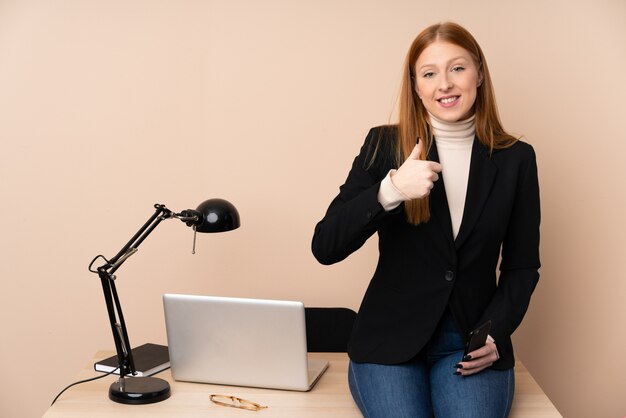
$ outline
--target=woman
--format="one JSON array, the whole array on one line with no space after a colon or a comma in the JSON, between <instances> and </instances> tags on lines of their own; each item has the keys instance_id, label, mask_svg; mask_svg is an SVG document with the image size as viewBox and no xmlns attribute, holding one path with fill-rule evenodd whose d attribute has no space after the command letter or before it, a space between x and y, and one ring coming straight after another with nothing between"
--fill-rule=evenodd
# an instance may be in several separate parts
<instances>
[{"instance_id":1,"label":"woman","mask_svg":"<svg viewBox=\"0 0 626 418\"><path fill-rule=\"evenodd\" d=\"M514 356L510 337L523 318L539 276L539 193L535 155L531 146L506 133L500 123L487 64L478 44L469 32L453 22L429 26L413 41L405 63L398 124L371 129L338 196L332 202L324 218L317 224L311 247L315 256L323 265L341 261L362 246L371 235L378 232L380 261L364 296L348 347L350 389L359 408L365 417L503 417L509 413L514 391ZM462 356L469 331L491 320L490 333L483 347ZM500 274L496 279L496 269L501 255Z\"/></svg>"}]
</instances>

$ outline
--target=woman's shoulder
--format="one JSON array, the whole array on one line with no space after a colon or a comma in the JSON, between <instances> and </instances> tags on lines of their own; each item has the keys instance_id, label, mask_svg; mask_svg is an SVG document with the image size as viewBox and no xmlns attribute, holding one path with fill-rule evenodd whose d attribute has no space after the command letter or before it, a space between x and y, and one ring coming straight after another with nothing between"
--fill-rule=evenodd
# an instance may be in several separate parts
<instances>
[{"instance_id":1,"label":"woman's shoulder","mask_svg":"<svg viewBox=\"0 0 626 418\"><path fill-rule=\"evenodd\" d=\"M395 153L395 146L397 134L397 127L393 125L382 125L371 128L368 133L357 157L357 164L361 167L375 176L379 173L387 173L389 169L397 168Z\"/></svg>"},{"instance_id":2,"label":"woman's shoulder","mask_svg":"<svg viewBox=\"0 0 626 418\"><path fill-rule=\"evenodd\" d=\"M493 157L506 158L512 158L519 159L524 161L531 160L535 160L536 158L535 150L531 144L521 139L519 139L510 146L505 148L494 150Z\"/></svg>"},{"instance_id":3,"label":"woman's shoulder","mask_svg":"<svg viewBox=\"0 0 626 418\"><path fill-rule=\"evenodd\" d=\"M529 170L536 172L537 166L536 154L532 145L522 140L518 140L513 144L506 148L495 150L491 159L491 160L496 167L504 173L529 173Z\"/></svg>"},{"instance_id":4,"label":"woman's shoulder","mask_svg":"<svg viewBox=\"0 0 626 418\"><path fill-rule=\"evenodd\" d=\"M398 128L397 125L379 125L381 126L372 127L369 131L366 138L365 143L370 146L374 146L376 147L392 145L394 144L397 137Z\"/></svg>"},{"instance_id":5,"label":"woman's shoulder","mask_svg":"<svg viewBox=\"0 0 626 418\"><path fill-rule=\"evenodd\" d=\"M398 130L398 124L387 124L385 125L381 125L370 128L369 134L375 134L379 136L391 138L395 138L397 134Z\"/></svg>"},{"instance_id":6,"label":"woman's shoulder","mask_svg":"<svg viewBox=\"0 0 626 418\"><path fill-rule=\"evenodd\" d=\"M361 155L369 164L380 165L387 165L394 160L396 145L397 132L398 130L397 125L380 125L370 129L367 135L361 150Z\"/></svg>"},{"instance_id":7,"label":"woman's shoulder","mask_svg":"<svg viewBox=\"0 0 626 418\"><path fill-rule=\"evenodd\" d=\"M387 153L391 152L395 147L398 129L397 125L380 125L370 129L366 137L364 145L364 149L370 153L375 150Z\"/></svg>"}]
</instances>

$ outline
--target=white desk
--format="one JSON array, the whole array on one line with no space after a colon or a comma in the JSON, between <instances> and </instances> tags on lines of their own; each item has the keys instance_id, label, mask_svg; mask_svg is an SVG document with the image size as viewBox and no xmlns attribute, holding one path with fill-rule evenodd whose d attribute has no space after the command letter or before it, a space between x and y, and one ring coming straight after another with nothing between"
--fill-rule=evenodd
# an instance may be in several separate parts
<instances>
[{"instance_id":1,"label":"white desk","mask_svg":"<svg viewBox=\"0 0 626 418\"><path fill-rule=\"evenodd\" d=\"M59 398L54 406L50 407L43 417L48 418L166 417L174 418L213 417L307 418L312 417L342 418L361 417L359 412L350 395L347 380L348 358L345 353L311 353L310 357L328 359L330 364L328 369L310 392L298 392L179 382L174 381L169 370L161 372L157 376L170 382L172 393L171 397L165 401L146 405L123 405L108 400L108 387L117 377L109 376L102 379L72 387ZM557 410L519 360L515 367L516 381L515 397L510 418L544 418L561 417ZM265 405L270 408L255 412L219 406L209 401L209 395L214 393L235 396ZM93 362L111 356L114 352L104 351L96 354L93 360L75 377L77 381L97 375L93 370Z\"/></svg>"}]
</instances>

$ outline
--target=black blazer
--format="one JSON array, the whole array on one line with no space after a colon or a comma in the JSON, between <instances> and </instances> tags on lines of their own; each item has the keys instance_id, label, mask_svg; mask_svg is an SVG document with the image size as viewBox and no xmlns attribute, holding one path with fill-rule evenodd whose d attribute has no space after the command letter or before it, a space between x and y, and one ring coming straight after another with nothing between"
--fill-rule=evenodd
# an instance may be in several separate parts
<instances>
[{"instance_id":1,"label":"black blazer","mask_svg":"<svg viewBox=\"0 0 626 418\"><path fill-rule=\"evenodd\" d=\"M323 264L332 264L342 260L361 247L377 231L379 240L379 261L360 307L348 348L349 357L356 362L395 364L410 360L427 344L448 305L463 335L488 319L492 321L491 334L496 342L501 357L492 367L496 369L507 369L514 366L514 356L510 336L522 320L539 277L539 242L540 202L535 153L530 145L521 141L506 149L494 150L492 154L476 139L473 143L467 193L462 222L457 237L453 239L450 216L442 176L435 184L430 194L431 220L415 227L406 221L403 205L386 213L377 199L380 183L390 169L398 167L393 158L393 142L397 128L388 126L371 129L340 192L330 205L325 216L316 226L312 244L313 255ZM427 159L439 161L434 142ZM496 279L496 269L501 254L500 277Z\"/></svg>"}]
</instances>

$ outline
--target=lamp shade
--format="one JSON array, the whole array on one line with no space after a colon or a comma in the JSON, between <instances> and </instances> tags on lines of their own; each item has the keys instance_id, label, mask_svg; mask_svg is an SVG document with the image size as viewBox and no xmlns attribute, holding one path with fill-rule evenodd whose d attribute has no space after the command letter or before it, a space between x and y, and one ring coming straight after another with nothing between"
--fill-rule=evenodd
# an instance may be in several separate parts
<instances>
[{"instance_id":1,"label":"lamp shade","mask_svg":"<svg viewBox=\"0 0 626 418\"><path fill-rule=\"evenodd\" d=\"M239 214L234 205L223 199L215 198L204 201L197 207L196 211L200 219L195 225L195 231L205 233L223 232L237 229L240 225L240 219Z\"/></svg>"}]
</instances>

